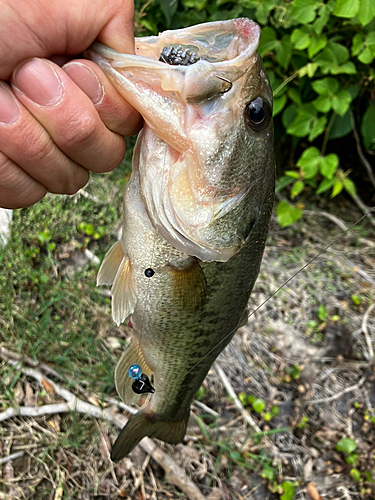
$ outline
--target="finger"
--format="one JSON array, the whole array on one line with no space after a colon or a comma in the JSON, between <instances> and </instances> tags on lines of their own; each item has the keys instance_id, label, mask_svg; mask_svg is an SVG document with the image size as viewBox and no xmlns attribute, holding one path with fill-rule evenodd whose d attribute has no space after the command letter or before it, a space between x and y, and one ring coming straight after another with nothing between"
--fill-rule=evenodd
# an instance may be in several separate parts
<instances>
[{"instance_id":1,"label":"finger","mask_svg":"<svg viewBox=\"0 0 375 500\"><path fill-rule=\"evenodd\" d=\"M12 168L12 187L9 183L9 163L3 159L3 163L7 164L7 170L0 173L0 184L2 184L2 176L6 177L9 189L14 191L17 197L20 190L17 186L17 175L21 184L29 178L40 184L44 186L44 190L48 189L50 192L72 194L85 185L89 176L87 170L69 159L53 142L50 136L40 124L16 99L9 86L0 81L0 151L16 165L18 169ZM23 202L22 199L16 198L19 207L28 206L29 202ZM36 192L36 198L40 199L40 195Z\"/></svg>"},{"instance_id":2,"label":"finger","mask_svg":"<svg viewBox=\"0 0 375 500\"><path fill-rule=\"evenodd\" d=\"M29 207L45 196L47 189L42 185L30 176L4 154L0 152L0 207L9 209Z\"/></svg>"},{"instance_id":3,"label":"finger","mask_svg":"<svg viewBox=\"0 0 375 500\"><path fill-rule=\"evenodd\" d=\"M100 68L96 64L91 61L81 60L76 60L66 64L63 69L76 84L83 90L93 103L101 119L110 130L119 134L127 136L133 135L141 129L142 125L142 117L116 90Z\"/></svg>"},{"instance_id":4,"label":"finger","mask_svg":"<svg viewBox=\"0 0 375 500\"><path fill-rule=\"evenodd\" d=\"M125 142L123 137L108 130L101 120L91 100L74 83L63 70L50 61L39 59L31 59L17 68L12 78L12 87L17 97L22 103L47 131L57 146L73 161L94 172L104 172L112 170L119 165L123 158L125 151Z\"/></svg>"}]
</instances>

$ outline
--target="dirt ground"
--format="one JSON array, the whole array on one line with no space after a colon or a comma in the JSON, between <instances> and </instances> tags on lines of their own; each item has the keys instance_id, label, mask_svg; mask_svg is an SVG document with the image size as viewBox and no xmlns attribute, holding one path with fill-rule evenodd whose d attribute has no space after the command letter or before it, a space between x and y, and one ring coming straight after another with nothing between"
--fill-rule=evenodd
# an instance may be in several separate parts
<instances>
[{"instance_id":1,"label":"dirt ground","mask_svg":"<svg viewBox=\"0 0 375 500\"><path fill-rule=\"evenodd\" d=\"M365 219L342 237L344 224L348 227L363 215L345 201L333 214L317 208L307 211L302 221L291 227L282 229L273 218L260 274L250 300L248 324L240 330L210 372L194 403L187 434L182 445L172 446L157 441L158 449L163 451L162 460L155 450L149 455L139 446L119 464L111 464L109 450L117 435L122 412L115 391L100 398L90 393L84 380L73 380L40 358L26 358L21 365L10 351L11 343L2 342L2 385L3 394L12 389L12 404L7 399L0 413L0 499L100 500L125 498L138 500L204 498L209 500L326 499L375 499L375 379L374 362L375 328L375 227ZM107 302L103 314L107 316L107 324L101 324L102 349L113 359L113 369L121 351L121 342L130 338L131 332L124 326L114 330L110 317L110 307ZM184 492L176 485L176 474L185 474L198 489ZM242 404L239 410L224 384L219 367ZM77 396L86 406L75 412L69 394ZM17 408L32 408L31 416L19 416ZM267 300L281 285L298 272L296 276L274 296ZM313 258L335 239L335 243L312 262ZM103 419L100 414L104 408L107 413ZM98 415L89 416L95 407ZM170 469L169 456L174 462Z\"/></svg>"}]
</instances>

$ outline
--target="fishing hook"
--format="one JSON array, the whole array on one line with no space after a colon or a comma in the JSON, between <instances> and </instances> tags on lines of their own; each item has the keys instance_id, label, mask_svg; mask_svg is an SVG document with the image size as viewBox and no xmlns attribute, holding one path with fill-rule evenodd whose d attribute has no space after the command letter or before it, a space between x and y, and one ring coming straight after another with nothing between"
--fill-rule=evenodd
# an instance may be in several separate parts
<instances>
[{"instance_id":1,"label":"fishing hook","mask_svg":"<svg viewBox=\"0 0 375 500\"><path fill-rule=\"evenodd\" d=\"M233 83L229 80L221 76L217 75L215 75L215 77L229 84L230 85L229 88L228 88L223 91L219 93L224 94L228 92L232 89L233 85Z\"/></svg>"}]
</instances>

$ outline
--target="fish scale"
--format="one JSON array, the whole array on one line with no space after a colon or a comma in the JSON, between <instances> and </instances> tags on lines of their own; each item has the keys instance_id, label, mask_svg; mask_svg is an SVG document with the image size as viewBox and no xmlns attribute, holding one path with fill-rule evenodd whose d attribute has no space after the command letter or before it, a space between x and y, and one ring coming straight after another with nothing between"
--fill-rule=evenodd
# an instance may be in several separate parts
<instances>
[{"instance_id":1,"label":"fish scale","mask_svg":"<svg viewBox=\"0 0 375 500\"><path fill-rule=\"evenodd\" d=\"M259 26L247 18L201 25L136 40L136 56L121 54L96 43L88 54L105 72L119 91L144 116L145 124L134 149L132 175L124 193L124 216L122 236L105 257L98 275L98 284L112 284L112 312L114 321L119 324L129 318L133 328L134 338L117 365L115 373L116 388L126 404L134 404L139 396L133 392L128 368L139 363L145 376L153 377L154 391L146 407L131 418L118 437L111 454L114 461L127 455L144 436L156 437L170 443L179 443L185 434L192 402L214 360L229 342L237 329L246 321L246 306L259 271L273 205L274 181L272 94L262 63L256 52L260 34ZM158 60L163 47L173 45L182 54L186 48L196 47L199 60L187 66L166 64ZM259 123L252 120L251 107L258 106L261 118Z\"/></svg>"}]
</instances>

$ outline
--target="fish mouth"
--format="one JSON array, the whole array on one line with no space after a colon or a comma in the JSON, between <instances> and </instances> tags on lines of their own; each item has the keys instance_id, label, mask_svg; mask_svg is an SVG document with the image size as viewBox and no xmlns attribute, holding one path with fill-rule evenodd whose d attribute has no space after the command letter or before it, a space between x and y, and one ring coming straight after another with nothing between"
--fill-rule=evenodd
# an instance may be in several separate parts
<instances>
[{"instance_id":1,"label":"fish mouth","mask_svg":"<svg viewBox=\"0 0 375 500\"><path fill-rule=\"evenodd\" d=\"M244 75L258 47L260 38L260 26L246 17L232 20L201 24L178 30L168 30L156 36L144 37L135 39L135 55L127 54L122 54L96 41L85 54L100 66L107 63L113 70L118 71L137 68L147 70L144 74L145 82L155 85L155 76L157 72L161 87L164 91L173 92L178 92L186 102L196 103L213 98L219 94L228 91L228 82L232 84ZM180 65L167 64L160 59L166 47L179 47L183 50L195 54L197 60L194 64ZM201 95L204 87L204 96Z\"/></svg>"}]
</instances>

